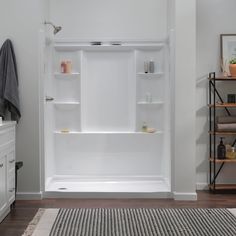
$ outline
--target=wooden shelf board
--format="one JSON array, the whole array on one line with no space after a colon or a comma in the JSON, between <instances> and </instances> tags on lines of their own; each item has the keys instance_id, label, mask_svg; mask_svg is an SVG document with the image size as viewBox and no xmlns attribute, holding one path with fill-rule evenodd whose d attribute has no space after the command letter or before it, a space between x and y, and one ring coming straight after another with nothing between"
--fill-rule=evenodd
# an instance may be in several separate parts
<instances>
[{"instance_id":1,"label":"wooden shelf board","mask_svg":"<svg viewBox=\"0 0 236 236\"><path fill-rule=\"evenodd\" d=\"M215 184L215 190L236 190L236 184ZM208 186L210 187L209 188L213 190L213 184L212 184Z\"/></svg>"},{"instance_id":2,"label":"wooden shelf board","mask_svg":"<svg viewBox=\"0 0 236 236\"><path fill-rule=\"evenodd\" d=\"M220 108L219 107L225 108L223 107L232 107L232 108L236 107L236 103L224 103L222 104L215 104L215 106L216 107ZM207 105L210 107L214 107L214 105L214 104L209 104Z\"/></svg>"},{"instance_id":3,"label":"wooden shelf board","mask_svg":"<svg viewBox=\"0 0 236 236\"><path fill-rule=\"evenodd\" d=\"M233 132L229 131L217 131L216 130L215 135L236 135L236 131L231 131ZM209 135L210 134L214 135L214 131L209 131Z\"/></svg>"},{"instance_id":4,"label":"wooden shelf board","mask_svg":"<svg viewBox=\"0 0 236 236\"><path fill-rule=\"evenodd\" d=\"M215 159L215 163L225 163L223 162L228 163L236 163L236 159ZM213 162L214 162L214 158L210 158L210 161Z\"/></svg>"},{"instance_id":5,"label":"wooden shelf board","mask_svg":"<svg viewBox=\"0 0 236 236\"><path fill-rule=\"evenodd\" d=\"M222 75L218 75L220 76L216 76L215 79L216 81L236 81L236 77L228 76L227 77ZM207 78L212 81L215 80L213 79L215 78Z\"/></svg>"}]
</instances>

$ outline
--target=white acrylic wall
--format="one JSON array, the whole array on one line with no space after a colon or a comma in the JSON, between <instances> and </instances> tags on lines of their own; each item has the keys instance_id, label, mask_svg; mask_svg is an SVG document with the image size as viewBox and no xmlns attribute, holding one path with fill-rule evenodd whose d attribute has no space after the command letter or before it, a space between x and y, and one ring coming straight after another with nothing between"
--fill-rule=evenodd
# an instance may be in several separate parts
<instances>
[{"instance_id":1,"label":"white acrylic wall","mask_svg":"<svg viewBox=\"0 0 236 236\"><path fill-rule=\"evenodd\" d=\"M234 21L235 21L235 17L236 1L232 0L225 1L219 0L198 0L197 3L197 69L196 92L196 114L197 118L196 127L196 140L197 146L196 153L197 187L200 189L208 186L208 172L209 168L208 159L209 152L208 151L208 123L207 119L208 115L208 110L206 106L207 102L208 85L207 78L208 73L212 71L219 72L220 68L220 34L234 34L236 33ZM226 165L222 171L223 177L222 181L227 178L232 181L232 176L234 176L235 166L231 166L232 168Z\"/></svg>"},{"instance_id":2,"label":"white acrylic wall","mask_svg":"<svg viewBox=\"0 0 236 236\"><path fill-rule=\"evenodd\" d=\"M132 51L124 52L116 52L91 51L87 52L83 52L83 73L81 77L82 99L82 109L81 113L82 117L82 132L120 132L135 131L135 127L134 123L135 117L134 107L135 101L135 82L134 69L135 65L134 58Z\"/></svg>"}]
</instances>

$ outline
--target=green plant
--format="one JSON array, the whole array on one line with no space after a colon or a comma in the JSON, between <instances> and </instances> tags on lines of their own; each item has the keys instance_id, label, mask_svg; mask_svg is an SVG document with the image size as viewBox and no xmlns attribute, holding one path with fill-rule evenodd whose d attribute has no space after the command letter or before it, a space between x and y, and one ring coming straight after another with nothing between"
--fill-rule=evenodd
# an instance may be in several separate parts
<instances>
[{"instance_id":1,"label":"green plant","mask_svg":"<svg viewBox=\"0 0 236 236\"><path fill-rule=\"evenodd\" d=\"M231 64L236 64L236 58L232 58L229 62Z\"/></svg>"}]
</instances>

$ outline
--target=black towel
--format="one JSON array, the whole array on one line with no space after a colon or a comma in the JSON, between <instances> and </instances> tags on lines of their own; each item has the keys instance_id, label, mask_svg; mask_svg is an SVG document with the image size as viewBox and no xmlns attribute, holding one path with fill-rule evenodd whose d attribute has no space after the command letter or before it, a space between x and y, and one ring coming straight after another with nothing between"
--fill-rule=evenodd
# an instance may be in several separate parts
<instances>
[{"instance_id":1,"label":"black towel","mask_svg":"<svg viewBox=\"0 0 236 236\"><path fill-rule=\"evenodd\" d=\"M7 39L2 46L0 50L0 117L1 115L4 119L5 118L7 110L11 113L11 118L12 120L16 120L18 122L21 116L20 111L19 99L18 88L18 81L17 68L15 55L12 43L9 39Z\"/></svg>"}]
</instances>

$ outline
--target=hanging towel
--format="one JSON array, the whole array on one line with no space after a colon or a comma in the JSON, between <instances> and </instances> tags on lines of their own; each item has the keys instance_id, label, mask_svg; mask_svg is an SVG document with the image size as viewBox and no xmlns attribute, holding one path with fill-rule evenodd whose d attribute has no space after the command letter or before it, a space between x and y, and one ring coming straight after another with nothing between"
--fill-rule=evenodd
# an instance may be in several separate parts
<instances>
[{"instance_id":1,"label":"hanging towel","mask_svg":"<svg viewBox=\"0 0 236 236\"><path fill-rule=\"evenodd\" d=\"M14 120L18 122L21 116L20 109L19 101L18 86L18 81L17 68L15 55L12 43L9 39L7 39L2 46L0 50L0 117L1 115L4 119L5 118L7 110L11 113L11 119Z\"/></svg>"}]
</instances>

